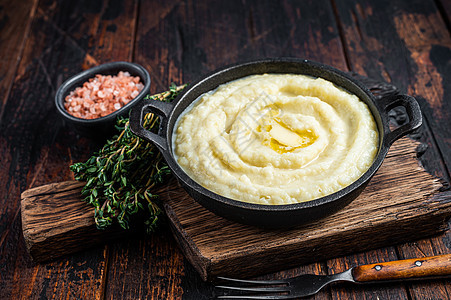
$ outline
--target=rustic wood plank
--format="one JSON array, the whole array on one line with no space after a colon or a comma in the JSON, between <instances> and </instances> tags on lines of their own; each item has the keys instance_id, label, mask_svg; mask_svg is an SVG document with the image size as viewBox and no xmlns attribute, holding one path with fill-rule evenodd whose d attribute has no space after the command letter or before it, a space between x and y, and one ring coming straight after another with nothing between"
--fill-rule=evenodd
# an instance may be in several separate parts
<instances>
[{"instance_id":1,"label":"rustic wood plank","mask_svg":"<svg viewBox=\"0 0 451 300\"><path fill-rule=\"evenodd\" d=\"M0 42L1 46L0 51L0 79L0 93L1 97L0 118L1 125L4 111L17 68L17 66L27 38L32 18L36 10L37 1L24 1L20 2L0 1ZM2 244L7 232L7 224L12 223L15 215L14 209L11 209L9 214L2 211L0 218L0 245ZM6 175L8 171L8 162L12 160L12 155L8 152L6 143L0 138L1 143L0 150L4 155L2 159L5 163L0 166L0 173ZM0 203L4 203L7 196L7 192L14 192L15 187L11 185L8 179L2 176L5 180L1 180L0 187L1 191L0 195Z\"/></svg>"},{"instance_id":2,"label":"rustic wood plank","mask_svg":"<svg viewBox=\"0 0 451 300\"><path fill-rule=\"evenodd\" d=\"M99 245L99 240L103 243L127 235L127 232L115 227L105 231L97 230L94 221L92 208L84 202L80 192L85 183L76 181L66 181L59 183L46 185L27 190L22 195L22 200L21 204L23 232L26 246L30 254L35 261L41 262L51 260L58 257ZM80 237L84 237L82 242L77 241Z\"/></svg>"},{"instance_id":3,"label":"rustic wood plank","mask_svg":"<svg viewBox=\"0 0 451 300\"><path fill-rule=\"evenodd\" d=\"M428 14L405 13L394 18L394 21L397 32L409 52L412 63L412 68L416 68L415 76L409 83L408 90L409 94L417 95L421 98L424 98L422 108L428 119L428 121L448 169L451 169L451 128L450 124L451 112L451 102L445 100L449 98L451 90L451 70L443 66L450 62L451 58L451 38L447 29L438 11L434 11ZM429 9L428 2L421 2L419 9Z\"/></svg>"},{"instance_id":4,"label":"rustic wood plank","mask_svg":"<svg viewBox=\"0 0 451 300\"><path fill-rule=\"evenodd\" d=\"M134 56L135 60L148 70L152 79L151 94L163 91L173 82L179 84L184 83L182 76L182 70L180 64L183 52L184 42L190 42L181 40L180 30L183 30L183 26L177 18L179 12L185 4L174 0L169 1L157 2L142 2L140 9L146 13L139 14L138 27L136 37Z\"/></svg>"},{"instance_id":5,"label":"rustic wood plank","mask_svg":"<svg viewBox=\"0 0 451 300\"><path fill-rule=\"evenodd\" d=\"M2 46L0 49L0 75L0 96L1 94L0 121L5 106L14 77L21 55L25 41L28 35L30 25L37 6L37 0L17 1L6 1L2 0L0 3L0 43Z\"/></svg>"},{"instance_id":6,"label":"rustic wood plank","mask_svg":"<svg viewBox=\"0 0 451 300\"><path fill-rule=\"evenodd\" d=\"M37 1L24 1L18 2L0 1L0 43L2 46L0 49L0 75L0 91L1 98L0 115L0 125L11 87L23 47L28 35L29 28L32 20L31 16L35 13ZM10 241L10 237L14 234L15 238L14 242L17 246L17 238L21 236L20 227L15 221L19 219L17 212L19 211L14 211L14 207L2 205L3 208L0 215L0 247L5 249ZM7 147L1 138L0 141L0 150L2 154L7 154L2 157L2 163L0 167L0 177L6 180L1 180L0 187L0 202L5 205L8 193L18 192L17 187L9 183L5 175L8 171L8 164L11 160L11 155L7 151ZM0 286L0 296L3 295L7 296L14 282L12 274L2 270L0 277L2 283ZM16 248L12 247L4 252L12 251L9 255L0 256L0 263L2 266L7 265L8 260L15 259Z\"/></svg>"},{"instance_id":7,"label":"rustic wood plank","mask_svg":"<svg viewBox=\"0 0 451 300\"><path fill-rule=\"evenodd\" d=\"M337 17L340 21L349 62L353 69L375 78L383 78L399 87L404 91L412 94L420 100L425 116L423 130L414 136L424 144L418 149L420 159L424 167L432 174L449 182L449 176L446 164L449 170L449 116L436 117L434 112L442 112L440 105L447 106L450 102L445 100L448 94L449 72L438 66L449 61L449 56L434 53L431 46L435 44L442 49L449 49L449 31L438 13L433 1L334 1L336 5ZM444 299L450 297L444 281L432 283L416 283L409 285L409 296L420 299ZM443 252L426 251L420 254L411 244L401 245L396 250L400 259L426 255L433 255L450 252L450 248L443 243L443 239L448 239L449 231L445 235L431 240L427 239L416 242L426 248L432 243ZM437 158L443 156L445 163ZM436 90L445 91L441 95ZM340 294L344 296L350 294Z\"/></svg>"},{"instance_id":8,"label":"rustic wood plank","mask_svg":"<svg viewBox=\"0 0 451 300\"><path fill-rule=\"evenodd\" d=\"M98 299L102 298L108 250L102 248L89 251L46 264L38 265L31 262L27 253L21 230L20 206L20 192L27 187L34 186L47 182L68 180L73 177L67 166L74 160L85 159L100 143L82 138L63 127L55 112L52 100L57 87L67 78L90 65L110 60L130 60L132 51L128 38L133 37L134 29L129 23L134 20L137 12L137 2L121 1L113 3L108 1L79 3L75 2L41 1L31 25L29 37L25 44L23 54L13 86L4 110L1 126L1 153L3 157L0 176L2 182L1 197L2 206L0 224L2 234L0 253L3 268L2 273L7 283L0 287L0 298L59 298ZM117 29L116 35L109 33L107 28L115 24ZM108 44L104 51L95 52ZM115 56L108 55L109 49ZM123 42L117 36L124 36Z\"/></svg>"},{"instance_id":9,"label":"rustic wood plank","mask_svg":"<svg viewBox=\"0 0 451 300\"><path fill-rule=\"evenodd\" d=\"M449 122L449 101L445 101L449 92L450 71L442 67L446 65L450 58L448 51L451 47L451 37L433 1L415 1L411 2L399 1L356 1L350 0L336 2L339 17L342 22L343 33L346 37L346 47L352 69L357 72L375 79L383 79L394 84L403 91L417 97L425 114L446 164L449 168L451 156L449 140L451 136ZM384 30L380 30L377 24L384 24Z\"/></svg>"},{"instance_id":10,"label":"rustic wood plank","mask_svg":"<svg viewBox=\"0 0 451 300\"><path fill-rule=\"evenodd\" d=\"M6 236L0 257L0 264L2 265L0 295L2 299L47 299L53 297L56 299L98 299L99 297L97 278L102 278L104 274L105 264L105 252L96 250L88 251L74 255L67 259L62 259L46 265L37 265L31 261L30 257L27 253L26 247L22 235L21 221L19 216L9 228L9 234ZM11 261L20 268L20 271L11 272L10 268Z\"/></svg>"},{"instance_id":11,"label":"rustic wood plank","mask_svg":"<svg viewBox=\"0 0 451 300\"><path fill-rule=\"evenodd\" d=\"M105 299L180 299L184 292L181 283L184 272L184 259L176 244L164 228L162 233L152 235L147 237L143 233L141 239L128 240L116 243L110 247L110 254L108 266L108 280L105 286ZM139 9L139 18L137 22L136 35L133 54L135 61L145 67L150 73L152 82L151 93L165 91L172 82L183 83L181 70L177 64L176 58L179 54L177 49L180 45L177 34L177 22L171 22L178 5L178 1L141 1ZM172 19L168 24L166 18Z\"/></svg>"},{"instance_id":12,"label":"rustic wood plank","mask_svg":"<svg viewBox=\"0 0 451 300\"><path fill-rule=\"evenodd\" d=\"M185 274L184 267L184 259L175 242L167 228L161 229L159 233L143 238L143 234L138 238L115 243L111 247L110 262L110 266L108 274L108 284L106 288L105 299L181 299L182 295L188 291L182 289L182 279Z\"/></svg>"}]
</instances>

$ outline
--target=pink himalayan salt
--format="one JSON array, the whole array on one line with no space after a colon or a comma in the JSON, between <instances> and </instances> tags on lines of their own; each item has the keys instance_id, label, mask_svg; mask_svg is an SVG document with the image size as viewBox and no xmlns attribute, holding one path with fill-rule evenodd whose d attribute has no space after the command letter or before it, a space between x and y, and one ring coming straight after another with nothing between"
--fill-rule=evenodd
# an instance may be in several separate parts
<instances>
[{"instance_id":1,"label":"pink himalayan salt","mask_svg":"<svg viewBox=\"0 0 451 300\"><path fill-rule=\"evenodd\" d=\"M117 76L103 75L98 74L84 83L82 87L78 87L65 98L64 106L68 113L77 118L89 119L93 119L105 116L121 108L137 96L142 90L144 86L140 81L139 77L133 77L127 72L120 71Z\"/></svg>"}]
</instances>

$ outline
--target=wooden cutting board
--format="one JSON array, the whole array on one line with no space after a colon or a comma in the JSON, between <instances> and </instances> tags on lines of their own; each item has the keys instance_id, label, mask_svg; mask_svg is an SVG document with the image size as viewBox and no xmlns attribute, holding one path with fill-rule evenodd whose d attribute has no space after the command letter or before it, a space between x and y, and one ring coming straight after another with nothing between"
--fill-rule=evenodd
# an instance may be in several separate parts
<instances>
[{"instance_id":1,"label":"wooden cutting board","mask_svg":"<svg viewBox=\"0 0 451 300\"><path fill-rule=\"evenodd\" d=\"M284 269L302 264L389 245L415 240L438 233L446 229L446 220L451 216L451 191L442 191L443 186L439 180L428 173L418 164L416 149L419 143L404 137L392 146L382 166L361 195L341 211L314 223L286 230L269 230L238 224L216 216L199 205L172 179L159 190L172 230L183 252L205 281L219 275L247 277ZM80 193L83 183L68 181L34 188L23 192L21 201L23 234L29 251L35 261L44 261L85 249L130 234L116 227L105 231L96 230L93 218L93 209L83 202Z\"/></svg>"}]
</instances>

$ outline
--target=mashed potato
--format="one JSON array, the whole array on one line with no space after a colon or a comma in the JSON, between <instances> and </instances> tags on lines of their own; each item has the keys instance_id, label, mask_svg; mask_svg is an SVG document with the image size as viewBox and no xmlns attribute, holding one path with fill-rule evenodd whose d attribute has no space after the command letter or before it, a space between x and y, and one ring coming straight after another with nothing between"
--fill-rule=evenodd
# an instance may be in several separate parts
<instances>
[{"instance_id":1,"label":"mashed potato","mask_svg":"<svg viewBox=\"0 0 451 300\"><path fill-rule=\"evenodd\" d=\"M178 120L174 142L174 150L178 162L188 175L202 186L218 194L240 201L271 205L289 204L307 201L331 194L347 186L356 180L371 166L378 149L378 133L375 122L367 106L356 96L323 79L291 74L265 74L246 77L220 86L215 90L201 96Z\"/></svg>"}]
</instances>

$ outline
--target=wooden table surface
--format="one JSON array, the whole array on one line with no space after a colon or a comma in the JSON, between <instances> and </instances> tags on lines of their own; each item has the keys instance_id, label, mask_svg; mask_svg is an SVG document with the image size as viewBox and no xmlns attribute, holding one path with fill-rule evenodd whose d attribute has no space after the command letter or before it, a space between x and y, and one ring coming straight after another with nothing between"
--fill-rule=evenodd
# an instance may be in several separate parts
<instances>
[{"instance_id":1,"label":"wooden table surface","mask_svg":"<svg viewBox=\"0 0 451 300\"><path fill-rule=\"evenodd\" d=\"M167 226L151 236L140 236L118 241L43 264L34 264L26 250L21 229L20 194L26 189L48 183L74 179L68 168L71 163L85 160L101 145L101 141L94 141L79 136L64 126L56 113L53 100L57 88L68 77L92 66L106 62L123 60L137 62L150 72L152 79L151 93L163 91L173 82L179 84L189 82L210 71L231 63L265 57L294 57L310 59L396 85L400 90L416 97L423 111L424 123L420 139L423 144L418 150L422 165L432 174L443 179L445 189L449 186L451 165L451 46L450 28L451 0L378 0L234 1L182 1L94 0L74 1L32 0L14 1L0 0L0 299L210 299L221 293L211 285L203 282L181 253ZM420 240L412 236L412 242L331 259L265 276L282 278L302 273L333 273L360 264L451 253L451 234L449 230L442 235ZM348 284L334 285L323 290L311 299L451 299L450 280L440 280L358 286Z\"/></svg>"}]
</instances>

